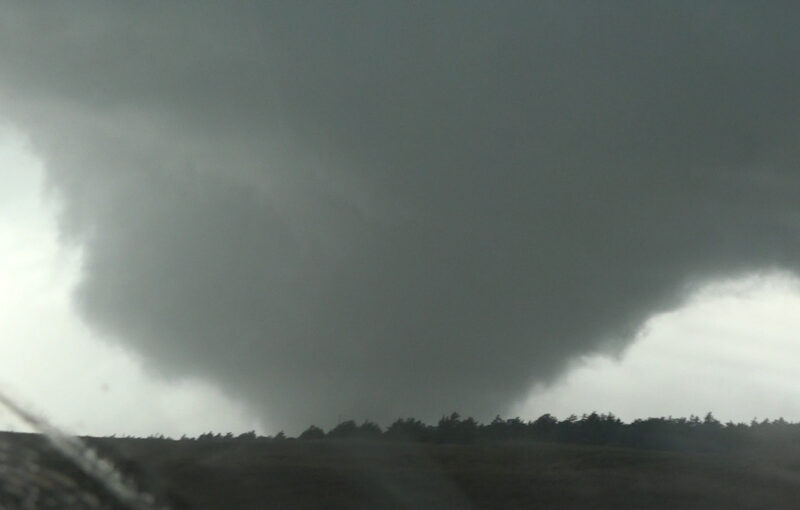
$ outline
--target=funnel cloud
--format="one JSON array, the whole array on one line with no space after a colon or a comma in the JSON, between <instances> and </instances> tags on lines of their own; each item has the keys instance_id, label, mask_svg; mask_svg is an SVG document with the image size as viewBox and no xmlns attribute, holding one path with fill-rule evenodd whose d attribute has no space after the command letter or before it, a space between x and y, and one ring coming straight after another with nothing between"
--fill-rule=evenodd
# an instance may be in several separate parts
<instances>
[{"instance_id":1,"label":"funnel cloud","mask_svg":"<svg viewBox=\"0 0 800 510\"><path fill-rule=\"evenodd\" d=\"M485 419L509 409L534 384L552 380L578 355L622 350L649 316L679 306L693 288L714 279L767 269L797 270L800 260L800 95L800 9L791 3L712 2L415 2L117 3L81 1L43 7L31 2L8 2L0 21L0 117L26 132L47 166L49 189L60 199L62 239L84 250L83 278L73 297L87 323L139 352L163 375L206 377L259 410L266 423L295 431L311 423L328 426L339 416L385 421L409 414L429 421L453 410Z\"/></svg>"}]
</instances>

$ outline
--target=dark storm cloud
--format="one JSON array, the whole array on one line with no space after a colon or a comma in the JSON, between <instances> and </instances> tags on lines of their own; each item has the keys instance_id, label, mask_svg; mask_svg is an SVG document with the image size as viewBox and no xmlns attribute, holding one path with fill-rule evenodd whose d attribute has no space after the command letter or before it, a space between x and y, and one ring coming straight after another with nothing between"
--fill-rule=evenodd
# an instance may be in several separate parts
<instances>
[{"instance_id":1,"label":"dark storm cloud","mask_svg":"<svg viewBox=\"0 0 800 510\"><path fill-rule=\"evenodd\" d=\"M263 410L268 423L295 428L313 422L328 424L338 415L385 420L408 414L430 419L453 409L485 418L502 411L534 382L551 379L576 355L622 348L649 315L678 305L692 285L720 276L775 266L796 270L800 253L798 59L797 7L727 2L356 3L279 2L256 9L242 5L73 3L37 8L30 2L5 7L0 23L0 113L28 133L47 163L50 184L63 199L62 231L85 249L85 271L76 299L89 322L131 345L166 373L208 376Z\"/></svg>"}]
</instances>

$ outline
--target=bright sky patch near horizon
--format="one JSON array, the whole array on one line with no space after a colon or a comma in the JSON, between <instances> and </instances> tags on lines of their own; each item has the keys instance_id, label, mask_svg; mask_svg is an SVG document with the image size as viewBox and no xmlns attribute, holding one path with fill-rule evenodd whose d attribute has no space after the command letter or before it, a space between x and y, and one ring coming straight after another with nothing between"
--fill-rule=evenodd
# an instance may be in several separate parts
<instances>
[{"instance_id":1,"label":"bright sky patch near horizon","mask_svg":"<svg viewBox=\"0 0 800 510\"><path fill-rule=\"evenodd\" d=\"M797 360L800 355L800 287L796 278L784 273L768 273L718 284L703 289L684 308L650 318L637 338L618 359L600 356L586 356L552 386L538 388L516 409L521 416L532 417L548 412L560 418L592 412L611 412L627 422L638 418L713 414L722 421L747 422L755 418L759 420L781 418L800 422L800 377L797 370Z\"/></svg>"},{"instance_id":2,"label":"bright sky patch near horizon","mask_svg":"<svg viewBox=\"0 0 800 510\"><path fill-rule=\"evenodd\" d=\"M137 435L163 434L175 437L196 435L209 431L224 432L263 431L263 425L241 404L228 397L207 381L179 378L168 380L148 373L134 354L111 342L107 342L81 322L70 303L70 294L80 275L80 249L66 247L59 243L56 221L57 208L44 189L41 161L36 158L24 137L6 127L0 130L0 289L0 389L48 420L69 432L87 435ZM0 409L0 429L29 430L5 410Z\"/></svg>"},{"instance_id":3,"label":"bright sky patch near horizon","mask_svg":"<svg viewBox=\"0 0 800 510\"><path fill-rule=\"evenodd\" d=\"M71 432L93 435L196 435L209 430L240 432L253 429L274 434L243 404L225 395L208 381L181 378L169 380L145 370L136 355L102 338L79 319L70 302L70 293L80 276L80 252L59 243L55 205L43 190L42 162L34 155L24 137L5 127L0 134L0 265L0 385L49 420ZM797 281L788 275L775 273L738 280L703 289L685 308L652 317L638 337L618 359L599 356L585 357L552 386L535 388L527 400L518 405L515 412L528 420L547 412L560 417L594 411L611 412L626 420L651 416L685 416L712 411L720 420L747 421L755 417L800 420L800 377L793 364L800 354L800 293ZM0 412L0 429L23 429L7 412Z\"/></svg>"}]
</instances>

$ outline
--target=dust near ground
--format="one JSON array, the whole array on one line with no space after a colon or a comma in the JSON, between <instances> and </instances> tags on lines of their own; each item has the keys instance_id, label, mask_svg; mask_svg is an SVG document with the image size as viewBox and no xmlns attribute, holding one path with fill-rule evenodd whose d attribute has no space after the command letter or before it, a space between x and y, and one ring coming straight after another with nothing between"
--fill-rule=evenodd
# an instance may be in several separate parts
<instances>
[{"instance_id":1,"label":"dust near ground","mask_svg":"<svg viewBox=\"0 0 800 510\"><path fill-rule=\"evenodd\" d=\"M87 440L100 452L114 457L120 470L154 495L157 501L177 510L186 509L416 508L547 508L728 509L795 508L800 498L800 448L748 450L732 454L692 453L535 443L504 443L473 445L442 445L349 440L263 440L177 441L158 439L103 439ZM43 508L126 508L111 501L98 484L84 478L56 455L39 451L45 443L35 436L4 435L0 469L1 507L12 509ZM39 504L25 507L35 493Z\"/></svg>"}]
</instances>

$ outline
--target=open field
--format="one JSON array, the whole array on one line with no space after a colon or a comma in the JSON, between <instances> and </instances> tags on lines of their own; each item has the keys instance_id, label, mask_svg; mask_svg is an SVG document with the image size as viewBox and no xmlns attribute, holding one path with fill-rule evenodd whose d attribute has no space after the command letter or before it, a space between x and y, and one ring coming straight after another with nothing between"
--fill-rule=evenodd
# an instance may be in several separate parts
<instances>
[{"instance_id":1,"label":"open field","mask_svg":"<svg viewBox=\"0 0 800 510\"><path fill-rule=\"evenodd\" d=\"M618 448L534 443L505 443L474 445L442 445L346 440L175 441L146 439L98 439L101 448L111 448L133 461L126 464L151 486L170 492L176 505L199 509L406 508L690 509L796 508L800 502L800 459L797 450L753 451L725 454L666 452Z\"/></svg>"}]
</instances>

